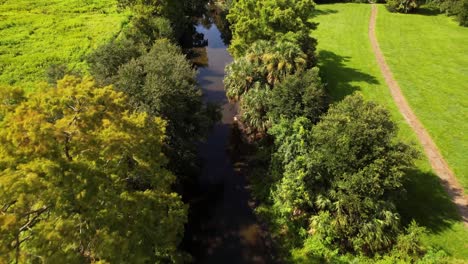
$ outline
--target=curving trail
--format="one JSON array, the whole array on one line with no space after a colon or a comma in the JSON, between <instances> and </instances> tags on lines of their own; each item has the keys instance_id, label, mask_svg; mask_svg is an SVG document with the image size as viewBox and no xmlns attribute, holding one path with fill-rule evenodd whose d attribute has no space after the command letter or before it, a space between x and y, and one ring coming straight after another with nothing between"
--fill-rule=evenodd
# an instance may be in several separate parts
<instances>
[{"instance_id":1,"label":"curving trail","mask_svg":"<svg viewBox=\"0 0 468 264\"><path fill-rule=\"evenodd\" d=\"M372 3L372 8L368 32L372 48L381 71L389 88L393 98L400 112L416 134L423 147L434 172L438 175L446 192L448 193L455 204L459 212L466 227L468 227L468 197L463 193L463 189L461 185L458 181L439 151L437 147L426 130L411 109L402 92L389 67L386 62L376 37L375 29L378 10L376 5Z\"/></svg>"}]
</instances>

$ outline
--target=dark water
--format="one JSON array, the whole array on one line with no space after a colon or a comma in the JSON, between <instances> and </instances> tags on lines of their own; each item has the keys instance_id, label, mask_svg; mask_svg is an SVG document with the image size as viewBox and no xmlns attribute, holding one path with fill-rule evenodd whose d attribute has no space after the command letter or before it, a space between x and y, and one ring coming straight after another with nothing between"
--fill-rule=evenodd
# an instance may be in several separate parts
<instances>
[{"instance_id":1,"label":"dark water","mask_svg":"<svg viewBox=\"0 0 468 264\"><path fill-rule=\"evenodd\" d=\"M200 155L204 164L199 181L200 195L191 202L189 221L186 234L186 246L189 252L194 258L194 263L272 263L270 246L266 239L249 204L251 204L244 177L235 171L234 167L229 155L228 150L231 135L233 118L237 111L236 106L228 103L223 86L224 67L233 60L227 51L216 25L206 27L201 25L197 26L197 32L203 33L208 42L206 49L208 60L207 66L199 69L198 80L203 89L206 101L222 105L223 120L215 126L208 139L200 148Z\"/></svg>"}]
</instances>

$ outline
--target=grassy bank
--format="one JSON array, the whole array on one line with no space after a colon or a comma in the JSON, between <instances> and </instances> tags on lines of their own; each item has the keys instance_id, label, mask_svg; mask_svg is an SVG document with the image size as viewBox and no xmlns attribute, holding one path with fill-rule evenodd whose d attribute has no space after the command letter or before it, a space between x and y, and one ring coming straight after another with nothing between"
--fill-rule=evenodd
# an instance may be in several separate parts
<instances>
[{"instance_id":1,"label":"grassy bank","mask_svg":"<svg viewBox=\"0 0 468 264\"><path fill-rule=\"evenodd\" d=\"M400 125L400 138L407 142L414 142L422 152L421 148L417 143L415 136L398 111L378 67L370 46L368 35L368 23L370 15L370 5L364 4L332 4L330 5L318 5L316 21L320 23L319 27L315 34L319 41L318 50L322 70L328 83L328 88L333 100L338 101L347 95L355 91L361 92L366 98L380 103L386 106L391 112L395 121ZM468 259L468 232L463 226L455 208L439 183L437 176L433 174L426 159L423 157L417 164L417 169L411 173L406 184L407 190L407 197L399 204L399 209L405 222L415 219L429 231L425 239L428 244L443 249L454 258ZM379 10L381 14L385 10ZM458 89L463 90L460 85Z\"/></svg>"},{"instance_id":2,"label":"grassy bank","mask_svg":"<svg viewBox=\"0 0 468 264\"><path fill-rule=\"evenodd\" d=\"M46 72L51 65L66 65L70 71L86 72L85 56L94 48L107 41L119 32L124 22L128 20L128 14L118 13L115 0L30 0L5 0L0 2L0 52L0 84L19 86L31 89L36 82L46 80L47 76Z\"/></svg>"}]
</instances>

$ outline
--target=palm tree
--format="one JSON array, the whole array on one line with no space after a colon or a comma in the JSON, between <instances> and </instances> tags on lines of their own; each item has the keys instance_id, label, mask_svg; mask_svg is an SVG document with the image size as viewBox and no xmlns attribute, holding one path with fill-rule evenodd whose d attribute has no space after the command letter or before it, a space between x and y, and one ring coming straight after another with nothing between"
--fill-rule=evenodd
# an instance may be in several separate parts
<instances>
[{"instance_id":1,"label":"palm tree","mask_svg":"<svg viewBox=\"0 0 468 264\"><path fill-rule=\"evenodd\" d=\"M269 54L265 54L265 61L267 66L268 73L267 80L269 84L274 85L282 80L287 75L293 74L297 72L305 70L307 66L307 57L305 53L303 53L299 46L291 42L281 42L272 47L272 52Z\"/></svg>"},{"instance_id":2,"label":"palm tree","mask_svg":"<svg viewBox=\"0 0 468 264\"><path fill-rule=\"evenodd\" d=\"M226 76L224 80L225 87L227 96L229 100L234 101L240 100L240 97L250 89L255 82L256 76L253 65L247 60L244 58L240 58L242 59L237 60L230 64L226 68Z\"/></svg>"}]
</instances>

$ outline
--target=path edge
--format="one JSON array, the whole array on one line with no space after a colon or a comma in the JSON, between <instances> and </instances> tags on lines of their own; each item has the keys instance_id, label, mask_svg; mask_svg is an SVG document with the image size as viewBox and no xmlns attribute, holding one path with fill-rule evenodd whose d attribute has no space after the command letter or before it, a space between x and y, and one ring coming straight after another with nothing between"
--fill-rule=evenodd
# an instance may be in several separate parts
<instances>
[{"instance_id":1,"label":"path edge","mask_svg":"<svg viewBox=\"0 0 468 264\"><path fill-rule=\"evenodd\" d=\"M450 197L457 209L466 228L468 228L468 198L465 194L462 186L449 166L441 154L436 145L427 131L412 110L402 92L398 83L394 78L390 69L381 50L377 39L375 30L376 26L376 20L378 12L377 5L373 3L371 5L371 14L369 24L368 33L372 49L381 72L384 77L386 84L390 91L393 99L398 109L417 137L422 146L432 168L435 173L438 177L443 187Z\"/></svg>"}]
</instances>

